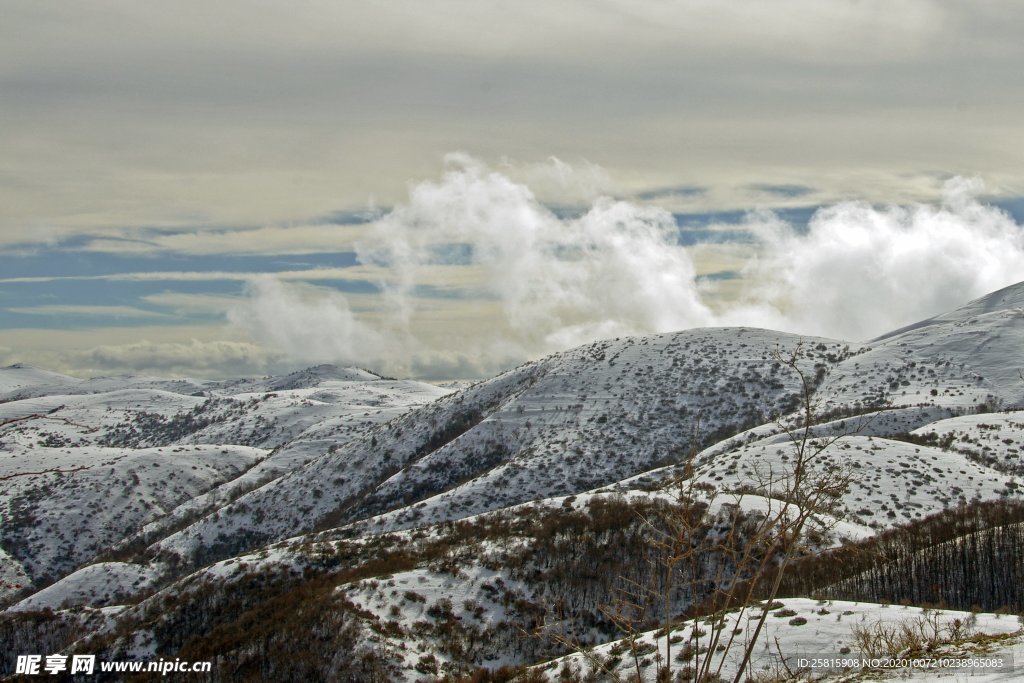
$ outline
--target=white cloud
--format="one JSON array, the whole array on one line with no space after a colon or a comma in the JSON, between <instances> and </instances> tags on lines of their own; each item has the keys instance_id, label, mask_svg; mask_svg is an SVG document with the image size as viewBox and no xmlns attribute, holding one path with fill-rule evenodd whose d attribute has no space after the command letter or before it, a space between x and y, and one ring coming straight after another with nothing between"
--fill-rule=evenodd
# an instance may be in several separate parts
<instances>
[{"instance_id":1,"label":"white cloud","mask_svg":"<svg viewBox=\"0 0 1024 683\"><path fill-rule=\"evenodd\" d=\"M513 180L527 186L540 202L550 205L588 205L601 196L617 194L620 189L605 169L598 165L584 160L570 164L552 155L546 161L539 163L529 163L503 158L499 166L501 172Z\"/></svg>"},{"instance_id":2,"label":"white cloud","mask_svg":"<svg viewBox=\"0 0 1024 683\"><path fill-rule=\"evenodd\" d=\"M368 227L358 251L362 264L349 268L321 268L268 275L224 272L128 273L81 278L128 281L229 279L248 282L244 297L163 292L143 299L181 314L226 312L235 329L245 331L249 341L216 341L232 330L133 328L138 337L154 340L122 344L123 332L93 330L98 336L86 339L84 331L7 330L4 345L33 350L27 360L82 374L121 371L203 375L258 374L304 363L333 362L369 366L389 374L434 377L485 376L523 360L594 339L713 325L753 325L860 340L953 308L974 297L1024 279L1024 234L1008 215L977 200L984 188L978 180L957 178L947 182L942 203L879 207L862 202L842 202L820 210L806 228L789 225L770 212L754 213L738 225L713 226L722 236L738 230L754 233L755 242L678 245L675 219L663 209L598 197L574 217L561 217L544 206L527 182L510 177L523 169L491 168L465 155L454 155L440 179L412 185L407 201ZM384 293L348 295L302 282L313 279L371 282ZM43 307L49 313L134 314L135 309L101 306ZM742 277L719 282L699 280L698 274L717 270L738 271ZM551 161L551 172L573 179L574 169ZM11 278L0 282L42 281L57 278Z\"/></svg>"},{"instance_id":3,"label":"white cloud","mask_svg":"<svg viewBox=\"0 0 1024 683\"><path fill-rule=\"evenodd\" d=\"M395 340L355 317L344 295L326 289L293 283L288 284L269 276L252 279L247 286L247 299L227 313L229 321L269 347L280 350L288 357L304 362L336 362L380 367L396 356Z\"/></svg>"},{"instance_id":4,"label":"white cloud","mask_svg":"<svg viewBox=\"0 0 1024 683\"><path fill-rule=\"evenodd\" d=\"M411 189L409 203L399 207L379 221L370 239L357 248L361 261L387 267L382 285L400 319L407 320L414 304L412 297L422 269L446 258L442 250L455 244L461 257L482 270L484 291L499 299L516 340L536 353L603 336L662 331L711 323L710 311L700 302L694 283L695 269L685 249L677 246L674 217L664 210L600 198L579 218L561 219L544 207L527 187L461 154L448 158L448 169L440 182L422 182Z\"/></svg>"},{"instance_id":5,"label":"white cloud","mask_svg":"<svg viewBox=\"0 0 1024 683\"><path fill-rule=\"evenodd\" d=\"M409 201L379 220L359 248L361 274L377 284L384 294L374 316L354 314L349 299L336 291L282 282L279 278L253 278L246 303L231 310L229 319L257 340L298 360L354 363L376 367L393 374L411 373L435 377L487 374L515 362L596 338L669 330L712 323L713 316L697 295L694 267L685 250L676 244L676 227L671 213L599 197L579 218L560 218L544 206L527 186L464 155L450 155L440 182L421 182L410 189ZM438 296L470 296L472 300L444 307L449 314L462 307L467 314L446 329L430 322L439 301ZM588 180L574 187L575 170L562 162L551 162L551 170L574 192L593 192ZM483 309L471 302L497 302ZM587 166L581 177L592 178L593 170ZM430 286L432 294L424 295L421 288Z\"/></svg>"},{"instance_id":6,"label":"white cloud","mask_svg":"<svg viewBox=\"0 0 1024 683\"><path fill-rule=\"evenodd\" d=\"M805 234L767 214L755 216L750 225L763 241L762 255L747 266L744 294L749 307L737 306L722 317L726 322L756 322L793 331L862 340L901 326L948 310L995 289L1024 279L1024 231L1006 213L976 201L984 186L976 179L956 178L947 182L942 206L917 205L879 209L862 202L845 202L818 211Z\"/></svg>"},{"instance_id":7,"label":"white cloud","mask_svg":"<svg viewBox=\"0 0 1024 683\"><path fill-rule=\"evenodd\" d=\"M326 362L372 368L387 375L445 379L486 377L512 366L535 354L535 348L524 346L507 332L509 328L481 301L418 300L409 302L412 319L407 323L395 316L396 309L356 311L351 303L359 297L348 297L336 291L301 283L286 282L267 276L255 279L247 286L247 298L229 309L228 318L232 325L278 358L293 365Z\"/></svg>"},{"instance_id":8,"label":"white cloud","mask_svg":"<svg viewBox=\"0 0 1024 683\"><path fill-rule=\"evenodd\" d=\"M193 339L188 342L155 342L146 340L125 344L100 345L86 350L63 354L63 360L70 367L85 375L93 375L110 372L150 373L160 375L236 376L263 374L277 359L274 354L259 346L248 342L220 340L204 341Z\"/></svg>"},{"instance_id":9,"label":"white cloud","mask_svg":"<svg viewBox=\"0 0 1024 683\"><path fill-rule=\"evenodd\" d=\"M797 229L768 212L756 213L734 228L754 232L759 244L740 247L695 248L693 254L715 254L716 263L741 263L742 278L719 284L699 281L690 250L678 245L675 219L663 210L600 197L579 217L560 218L542 205L527 187L467 156L451 156L441 181L413 185L408 201L381 219L358 250L365 274L385 292L374 317L354 313L347 298L336 292L264 278L253 281L246 304L233 310L230 319L258 340L299 360L344 362L375 366L390 372L440 376L477 370L484 374L509 363L596 339L712 325L753 325L859 341L955 307L972 298L1024 278L1024 233L1005 213L977 202L980 181L955 179L946 184L943 204L880 208L858 202L841 203L818 211L806 230ZM434 301L423 296L420 287L439 284L462 269L459 287L497 303L486 317L457 320L443 333L422 324Z\"/></svg>"}]
</instances>

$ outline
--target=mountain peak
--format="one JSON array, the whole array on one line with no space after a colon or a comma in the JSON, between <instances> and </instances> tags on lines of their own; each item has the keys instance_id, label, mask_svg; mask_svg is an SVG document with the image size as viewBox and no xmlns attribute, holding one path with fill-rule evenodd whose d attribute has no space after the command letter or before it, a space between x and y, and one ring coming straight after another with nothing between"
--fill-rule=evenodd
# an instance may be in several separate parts
<instances>
[{"instance_id":1,"label":"mountain peak","mask_svg":"<svg viewBox=\"0 0 1024 683\"><path fill-rule=\"evenodd\" d=\"M49 386L80 383L80 379L43 369L24 362L18 362L0 369L0 393L23 389L27 387L38 386Z\"/></svg>"},{"instance_id":2,"label":"mountain peak","mask_svg":"<svg viewBox=\"0 0 1024 683\"><path fill-rule=\"evenodd\" d=\"M878 337L872 341L883 341L916 330L934 325L959 321L994 312L1018 309L1024 309L1024 282L1018 282L975 299L953 310L888 332Z\"/></svg>"},{"instance_id":3,"label":"mountain peak","mask_svg":"<svg viewBox=\"0 0 1024 683\"><path fill-rule=\"evenodd\" d=\"M269 390L289 390L313 388L327 381L372 381L381 379L380 376L363 369L351 367L342 367L332 364L321 364L296 371L283 376L272 378L266 383Z\"/></svg>"},{"instance_id":4,"label":"mountain peak","mask_svg":"<svg viewBox=\"0 0 1024 683\"><path fill-rule=\"evenodd\" d=\"M965 317L983 314L999 310L1004 310L1024 308L1024 282L1019 282L983 296L968 303L943 317Z\"/></svg>"}]
</instances>

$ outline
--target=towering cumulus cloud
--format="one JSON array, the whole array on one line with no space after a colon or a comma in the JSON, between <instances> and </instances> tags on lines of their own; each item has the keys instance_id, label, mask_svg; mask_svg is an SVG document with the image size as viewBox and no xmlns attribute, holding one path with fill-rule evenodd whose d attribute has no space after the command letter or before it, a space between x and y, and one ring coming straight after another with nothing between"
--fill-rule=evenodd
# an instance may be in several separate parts
<instances>
[{"instance_id":1,"label":"towering cumulus cloud","mask_svg":"<svg viewBox=\"0 0 1024 683\"><path fill-rule=\"evenodd\" d=\"M463 155L448 158L449 169L440 183L422 183L411 190L409 205L397 208L377 224L372 238L358 250L362 261L382 267L384 289L392 296L395 310L407 312L421 274L427 266L461 264L480 270L479 286L487 295L499 299L505 316L518 339L531 349L557 348L603 336L675 329L712 323L711 313L700 300L695 285L695 269L685 249L677 245L677 227L670 212L602 198L580 217L561 219L538 202L529 189Z\"/></svg>"},{"instance_id":2,"label":"towering cumulus cloud","mask_svg":"<svg viewBox=\"0 0 1024 683\"><path fill-rule=\"evenodd\" d=\"M297 360L361 363L401 374L487 373L512 362L599 338L712 325L751 325L858 340L951 308L988 291L1024 279L1024 232L1007 214L976 201L982 185L974 180L954 179L947 184L942 205L880 208L854 201L820 209L806 226L791 226L768 212L756 212L724 234L747 232L746 263L732 298L717 297L715 311L703 299L691 254L681 243L675 218L664 209L598 197L587 210L563 217L540 202L527 186L464 155L452 155L442 179L412 186L408 202L377 220L357 248L362 272L379 289L371 316L359 317L341 293L263 279L250 283L247 304L232 313L232 321ZM451 323L443 335L431 326L431 314L443 308Z\"/></svg>"},{"instance_id":3,"label":"towering cumulus cloud","mask_svg":"<svg viewBox=\"0 0 1024 683\"><path fill-rule=\"evenodd\" d=\"M1006 213L976 201L982 186L978 180L958 178L946 182L942 206L921 205L878 209L856 201L823 208L812 217L805 233L768 215L750 222L750 228L761 240L762 250L752 258L746 272L745 295L751 307L737 306L722 316L722 322L756 323L796 332L862 340L910 322L948 310L990 291L1024 279L1024 231Z\"/></svg>"}]
</instances>

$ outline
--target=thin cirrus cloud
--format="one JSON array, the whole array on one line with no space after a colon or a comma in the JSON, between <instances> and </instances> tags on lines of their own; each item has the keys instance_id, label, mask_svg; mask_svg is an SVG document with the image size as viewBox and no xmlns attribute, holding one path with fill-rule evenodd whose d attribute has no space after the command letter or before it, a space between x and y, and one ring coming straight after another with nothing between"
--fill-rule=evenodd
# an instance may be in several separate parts
<instances>
[{"instance_id":1,"label":"thin cirrus cloud","mask_svg":"<svg viewBox=\"0 0 1024 683\"><path fill-rule=\"evenodd\" d=\"M641 191L634 194L633 198L640 201L663 200L689 200L695 198L701 197L707 194L709 188L693 185L675 185L677 186L660 187L652 189Z\"/></svg>"},{"instance_id":2,"label":"thin cirrus cloud","mask_svg":"<svg viewBox=\"0 0 1024 683\"><path fill-rule=\"evenodd\" d=\"M142 271L111 273L96 275L47 275L0 278L0 283L10 284L29 283L39 283L59 281L122 281L127 282L158 281L229 281L248 282L266 273L256 271L197 271ZM350 280L354 282L359 280L352 277L353 271L348 268L310 268L294 270L275 271L274 276L282 280L306 280L313 279L345 281Z\"/></svg>"},{"instance_id":3,"label":"thin cirrus cloud","mask_svg":"<svg viewBox=\"0 0 1024 683\"><path fill-rule=\"evenodd\" d=\"M303 255L316 254L337 249L339 244L353 241L363 234L363 229L359 223L350 224L324 223L323 224L267 226L256 228L164 232L149 236L144 240L134 240L101 238L88 241L80 247L81 251L121 254L175 254L191 256L230 255Z\"/></svg>"},{"instance_id":4,"label":"thin cirrus cloud","mask_svg":"<svg viewBox=\"0 0 1024 683\"><path fill-rule=\"evenodd\" d=\"M129 319L142 318L163 318L168 316L164 313L127 306L83 305L58 305L44 305L33 307L10 307L6 309L10 312L25 315L66 316L80 316L112 318L125 318Z\"/></svg>"},{"instance_id":5,"label":"thin cirrus cloud","mask_svg":"<svg viewBox=\"0 0 1024 683\"><path fill-rule=\"evenodd\" d=\"M528 187L468 156L454 155L441 179L413 185L408 200L376 222L357 252L382 297L373 321L353 314L344 295L262 278L250 284L246 300L230 314L233 323L291 358L377 364L393 372L428 372L431 365L458 367L458 359L475 358L474 368L494 369L511 358L523 359L596 339L712 325L753 325L860 341L954 307L991 290L1024 279L1024 232L1008 214L976 199L984 189L978 180L955 178L947 182L941 204L882 207L848 201L819 209L801 229L768 212L752 212L731 228L751 237L733 253L736 277L701 278L693 255L700 250L680 243L676 219L663 209L604 198L576 216L558 216L539 202ZM429 336L415 324L424 304L417 294L431 268L472 267L476 289L491 301L491 322L462 320L456 336ZM729 286L730 297L715 298L719 286ZM445 264L457 252L460 265Z\"/></svg>"},{"instance_id":6,"label":"thin cirrus cloud","mask_svg":"<svg viewBox=\"0 0 1024 683\"><path fill-rule=\"evenodd\" d=\"M770 195L787 198L798 198L813 194L815 190L809 186L797 184L784 184L763 183L759 184L753 184L749 187L758 192Z\"/></svg>"}]
</instances>

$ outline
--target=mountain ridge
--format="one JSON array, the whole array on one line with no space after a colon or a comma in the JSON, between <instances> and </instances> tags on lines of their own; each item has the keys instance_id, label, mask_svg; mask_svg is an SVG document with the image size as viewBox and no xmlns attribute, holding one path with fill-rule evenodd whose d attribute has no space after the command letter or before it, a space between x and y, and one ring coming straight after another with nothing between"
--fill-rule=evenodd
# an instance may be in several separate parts
<instances>
[{"instance_id":1,"label":"mountain ridge","mask_svg":"<svg viewBox=\"0 0 1024 683\"><path fill-rule=\"evenodd\" d=\"M1016 478L1024 475L1024 383L1017 368L1024 339L1024 282L862 344L751 328L708 328L595 342L537 359L456 392L408 380L388 380L367 371L320 366L259 380L82 381L72 386L20 386L0 407L0 475L36 467L52 473L11 479L0 487L4 524L0 581L30 585L9 615L76 604L87 610L123 605L112 619L137 640L105 640L103 628L93 634L108 648L162 656L181 652L140 625L194 591L228 604L230 586L263 572L286 586L351 565L354 574L337 589L364 612L353 612L407 680L417 680L417 661L398 644L409 641L422 653L435 652L438 635L412 635L427 612L400 598L422 579L438 602L450 595L483 607L487 626L503 633L490 651L500 661L529 662L513 635L519 617L502 602L536 606L554 598L545 566L569 563L570 558L547 558L537 569L514 570L531 543L559 544L543 525L605 524L609 511L636 505L650 515L675 499L680 482L742 498L744 515L772 508L782 495L775 488L750 489L764 473L786 471L807 409L815 416L805 438L822 440L819 461L850 468L856 475L835 507L835 531L820 538L825 546L865 537L957 506L1022 498ZM120 538L75 511L103 500L99 468L123 489ZM98 553L46 529L66 528L99 540ZM159 482L174 479L179 492L169 498L154 497ZM191 474L219 459L231 465L196 480ZM397 562L395 571L365 572L382 560ZM454 606L454 614L469 624L476 612ZM400 616L391 636L383 626L396 609ZM573 618L596 619L595 602ZM478 529L487 543L464 537L465 529ZM510 542L495 529L518 529ZM805 385L814 403L802 403ZM447 653L444 662L470 656Z\"/></svg>"}]
</instances>

